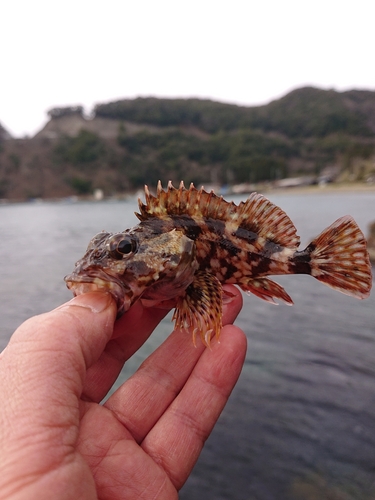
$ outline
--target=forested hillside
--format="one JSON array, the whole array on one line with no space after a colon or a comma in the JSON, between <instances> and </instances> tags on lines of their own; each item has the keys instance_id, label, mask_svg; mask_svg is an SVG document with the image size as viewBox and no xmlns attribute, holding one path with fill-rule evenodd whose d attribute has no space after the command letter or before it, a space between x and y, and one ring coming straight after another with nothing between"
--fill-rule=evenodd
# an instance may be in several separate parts
<instances>
[{"instance_id":1,"label":"forested hillside","mask_svg":"<svg viewBox=\"0 0 375 500\"><path fill-rule=\"evenodd\" d=\"M142 98L99 104L94 108L94 119L86 119L80 106L53 109L49 112L50 122L33 138L15 140L0 136L0 198L49 197L91 193L95 189L102 189L106 195L137 189L144 184L155 185L158 179L210 184L224 184L274 182L285 177L308 175L314 178L329 170L336 179L365 181L375 176L375 92L355 90L342 93L311 88L302 88L264 106L247 107L196 99L170 99Z\"/></svg>"},{"instance_id":2,"label":"forested hillside","mask_svg":"<svg viewBox=\"0 0 375 500\"><path fill-rule=\"evenodd\" d=\"M338 132L358 136L373 136L375 131L375 93L368 91L352 91L341 93L313 88L303 88L293 91L282 98L264 106L254 107L245 107L199 99L177 99L173 100L152 98L140 98L132 100L123 100L106 104L98 104L95 108L95 115L107 118L114 118L139 123L146 123L162 127L183 125L196 127L211 134L221 131L234 131L240 129L256 129L266 132L274 131L291 138L312 137L323 137L329 134Z\"/></svg>"}]
</instances>

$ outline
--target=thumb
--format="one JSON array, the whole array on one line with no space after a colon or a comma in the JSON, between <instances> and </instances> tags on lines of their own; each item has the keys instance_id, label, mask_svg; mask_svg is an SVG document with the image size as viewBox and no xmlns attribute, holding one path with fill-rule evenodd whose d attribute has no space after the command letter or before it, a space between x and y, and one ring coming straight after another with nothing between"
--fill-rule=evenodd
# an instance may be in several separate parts
<instances>
[{"instance_id":1,"label":"thumb","mask_svg":"<svg viewBox=\"0 0 375 500\"><path fill-rule=\"evenodd\" d=\"M37 400L40 393L46 394L48 387L53 392L58 385L62 393L68 389L72 390L79 395L83 385L86 369L96 361L105 347L112 334L116 313L116 306L110 294L96 292L77 296L67 303L50 312L30 318L17 329L1 356L1 364L2 376L8 379L3 385L15 394L19 394L24 398Z\"/></svg>"},{"instance_id":2,"label":"thumb","mask_svg":"<svg viewBox=\"0 0 375 500\"><path fill-rule=\"evenodd\" d=\"M62 465L74 460L72 452L75 449L80 412L79 398L81 394L87 368L99 357L112 333L116 312L114 301L108 293L91 293L76 297L69 302L50 312L31 318L18 328L0 357L0 391L4 404L0 413L0 431L1 467L0 489L18 489L22 486L45 476L47 471L58 470ZM17 468L13 467L16 460Z\"/></svg>"}]
</instances>

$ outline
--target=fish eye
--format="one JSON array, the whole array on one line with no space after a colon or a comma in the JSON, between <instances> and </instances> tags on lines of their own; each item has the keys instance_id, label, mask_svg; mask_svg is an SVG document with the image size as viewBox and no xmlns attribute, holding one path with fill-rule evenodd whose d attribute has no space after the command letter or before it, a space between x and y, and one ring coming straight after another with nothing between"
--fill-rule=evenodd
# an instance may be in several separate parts
<instances>
[{"instance_id":1,"label":"fish eye","mask_svg":"<svg viewBox=\"0 0 375 500\"><path fill-rule=\"evenodd\" d=\"M118 240L114 240L110 243L109 254L111 257L117 260L121 260L125 256L135 252L137 248L137 239L128 237L124 237Z\"/></svg>"},{"instance_id":2,"label":"fish eye","mask_svg":"<svg viewBox=\"0 0 375 500\"><path fill-rule=\"evenodd\" d=\"M135 239L125 238L118 243L117 250L120 253L124 255L134 252L135 248Z\"/></svg>"}]
</instances>

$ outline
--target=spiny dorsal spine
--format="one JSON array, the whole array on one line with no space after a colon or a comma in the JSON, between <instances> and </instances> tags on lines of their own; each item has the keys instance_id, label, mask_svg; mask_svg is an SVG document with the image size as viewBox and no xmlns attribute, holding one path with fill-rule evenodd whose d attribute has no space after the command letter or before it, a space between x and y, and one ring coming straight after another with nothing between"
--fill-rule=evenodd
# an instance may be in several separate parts
<instances>
[{"instance_id":1,"label":"spiny dorsal spine","mask_svg":"<svg viewBox=\"0 0 375 500\"><path fill-rule=\"evenodd\" d=\"M163 189L159 180L156 196L152 195L146 185L145 188L146 204L138 200L140 213L135 215L142 221L154 217L164 218L182 215L187 215L196 219L213 219L231 223L231 225L244 228L255 233L260 237L289 248L297 248L299 244L299 239L294 225L286 213L259 193L252 193L248 199L237 206L235 203L225 201L222 196L217 196L213 191L207 192L203 188L197 190L192 183L187 190L182 180L177 190L169 180L167 190Z\"/></svg>"}]
</instances>

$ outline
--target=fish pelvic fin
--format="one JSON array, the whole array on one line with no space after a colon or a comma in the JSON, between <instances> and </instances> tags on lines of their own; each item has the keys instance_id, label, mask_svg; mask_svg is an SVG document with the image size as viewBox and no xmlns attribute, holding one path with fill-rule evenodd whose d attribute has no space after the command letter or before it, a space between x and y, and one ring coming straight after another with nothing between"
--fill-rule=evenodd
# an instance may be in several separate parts
<instances>
[{"instance_id":1,"label":"fish pelvic fin","mask_svg":"<svg viewBox=\"0 0 375 500\"><path fill-rule=\"evenodd\" d=\"M295 252L301 256L301 263L304 261L312 276L332 288L355 298L362 299L369 297L372 285L372 277L371 266L367 249L365 237L352 217L347 215L340 218L327 228L314 240L310 244L304 252ZM294 261L298 262L297 254Z\"/></svg>"},{"instance_id":2,"label":"fish pelvic fin","mask_svg":"<svg viewBox=\"0 0 375 500\"><path fill-rule=\"evenodd\" d=\"M210 342L213 335L219 338L222 325L222 286L220 282L216 277L209 273L197 271L194 276L194 280L187 288L184 296L179 297L172 320L175 321L175 327L182 330L188 330L192 332L194 345L196 345L196 336L199 335L203 343L206 347L210 347Z\"/></svg>"}]
</instances>

